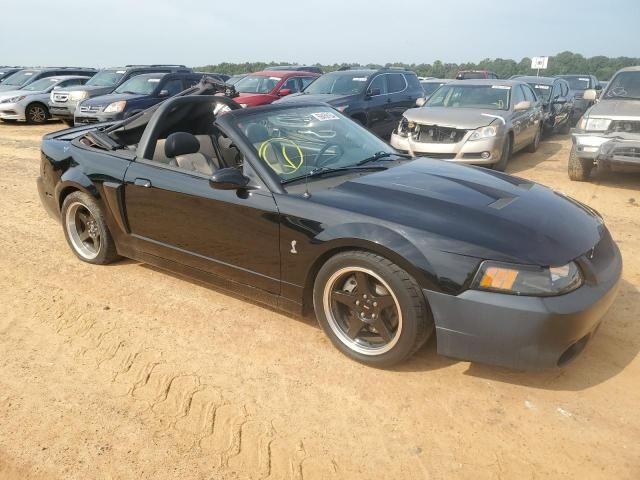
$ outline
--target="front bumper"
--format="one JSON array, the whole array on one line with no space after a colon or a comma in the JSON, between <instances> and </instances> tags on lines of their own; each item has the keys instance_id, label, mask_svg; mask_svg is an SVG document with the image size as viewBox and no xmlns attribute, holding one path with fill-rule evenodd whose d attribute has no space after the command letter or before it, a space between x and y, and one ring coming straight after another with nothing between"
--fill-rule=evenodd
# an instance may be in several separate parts
<instances>
[{"instance_id":1,"label":"front bumper","mask_svg":"<svg viewBox=\"0 0 640 480\"><path fill-rule=\"evenodd\" d=\"M78 103L76 102L56 103L58 102L49 102L49 112L53 118L68 120L73 120Z\"/></svg>"},{"instance_id":2,"label":"front bumper","mask_svg":"<svg viewBox=\"0 0 640 480\"><path fill-rule=\"evenodd\" d=\"M124 119L124 112L114 113L106 113L100 112L92 113L78 112L74 115L74 123L76 126L90 124L108 122Z\"/></svg>"},{"instance_id":3,"label":"front bumper","mask_svg":"<svg viewBox=\"0 0 640 480\"><path fill-rule=\"evenodd\" d=\"M611 241L609 255L603 267L594 278L575 291L557 297L528 297L470 290L456 296L424 290L425 296L430 305L435 319L438 353L460 359L502 366L519 370L539 369L565 365L579 354L598 328L603 317L615 299L622 272L622 260L617 246Z\"/></svg>"},{"instance_id":4,"label":"front bumper","mask_svg":"<svg viewBox=\"0 0 640 480\"><path fill-rule=\"evenodd\" d=\"M640 134L587 134L573 132L572 137L575 148L576 154L579 158L593 160L596 164L603 163L610 163L619 165L640 166Z\"/></svg>"},{"instance_id":5,"label":"front bumper","mask_svg":"<svg viewBox=\"0 0 640 480\"><path fill-rule=\"evenodd\" d=\"M19 103L0 103L0 119L7 120L11 120L26 121L25 107Z\"/></svg>"},{"instance_id":6,"label":"front bumper","mask_svg":"<svg viewBox=\"0 0 640 480\"><path fill-rule=\"evenodd\" d=\"M437 143L421 142L416 140L411 136L405 137L393 132L391 136L391 145L397 150L415 155L441 159L454 162L479 165L489 165L497 163L501 157L503 144L505 139L504 135L479 140L467 141L472 132L467 133L463 139L456 143Z\"/></svg>"}]
</instances>

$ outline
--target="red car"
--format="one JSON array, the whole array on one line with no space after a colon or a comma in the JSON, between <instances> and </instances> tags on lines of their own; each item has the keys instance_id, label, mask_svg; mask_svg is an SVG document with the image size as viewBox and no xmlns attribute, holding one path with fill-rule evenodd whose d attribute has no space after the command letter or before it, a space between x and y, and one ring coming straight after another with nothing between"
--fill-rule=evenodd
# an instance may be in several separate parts
<instances>
[{"instance_id":1,"label":"red car","mask_svg":"<svg viewBox=\"0 0 640 480\"><path fill-rule=\"evenodd\" d=\"M244 107L252 107L270 104L276 100L284 96L302 91L308 85L321 75L315 73L300 71L269 71L267 70L250 74L241 79L234 85L236 90L240 95L233 99Z\"/></svg>"}]
</instances>

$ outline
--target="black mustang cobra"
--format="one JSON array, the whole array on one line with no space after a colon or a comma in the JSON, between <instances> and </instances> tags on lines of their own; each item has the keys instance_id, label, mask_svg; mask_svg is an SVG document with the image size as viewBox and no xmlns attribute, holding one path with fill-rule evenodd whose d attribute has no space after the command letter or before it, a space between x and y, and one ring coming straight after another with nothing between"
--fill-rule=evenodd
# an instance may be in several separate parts
<instances>
[{"instance_id":1,"label":"black mustang cobra","mask_svg":"<svg viewBox=\"0 0 640 480\"><path fill-rule=\"evenodd\" d=\"M292 312L303 313L313 309L321 326L337 348L354 359L375 366L389 366L410 357L435 333L440 354L521 369L564 365L582 350L614 299L622 269L621 255L599 215L588 207L543 186L494 171L423 158L405 158L368 131L325 104L288 104L242 109L228 97L211 95L205 90L177 96L122 122L63 130L43 139L41 174L37 184L43 204L53 216L61 219L64 233L73 252L86 263L105 264L125 256L188 275Z\"/></svg>"}]
</instances>

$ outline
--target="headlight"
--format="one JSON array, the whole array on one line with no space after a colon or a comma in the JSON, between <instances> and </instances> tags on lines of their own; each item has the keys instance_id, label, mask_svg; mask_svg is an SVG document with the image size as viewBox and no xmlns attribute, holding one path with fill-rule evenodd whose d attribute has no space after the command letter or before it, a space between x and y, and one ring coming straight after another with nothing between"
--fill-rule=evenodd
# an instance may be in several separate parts
<instances>
[{"instance_id":1,"label":"headlight","mask_svg":"<svg viewBox=\"0 0 640 480\"><path fill-rule=\"evenodd\" d=\"M409 133L415 128L415 124L414 123L407 120L406 117L402 117L397 129L397 134L400 136L404 137L408 137Z\"/></svg>"},{"instance_id":2,"label":"headlight","mask_svg":"<svg viewBox=\"0 0 640 480\"><path fill-rule=\"evenodd\" d=\"M127 103L126 101L119 101L110 104L105 108L104 112L107 113L118 113L122 112L125 108Z\"/></svg>"},{"instance_id":3,"label":"headlight","mask_svg":"<svg viewBox=\"0 0 640 480\"><path fill-rule=\"evenodd\" d=\"M560 267L545 268L541 267L518 265L489 261L485 261L481 265L472 283L472 288L479 290L484 290L516 295L533 296L550 296L568 293L580 287L583 282L582 274L574 261Z\"/></svg>"},{"instance_id":4,"label":"headlight","mask_svg":"<svg viewBox=\"0 0 640 480\"><path fill-rule=\"evenodd\" d=\"M88 92L86 91L73 91L75 92L71 92L69 96L70 100L75 101L80 101L85 99L88 98Z\"/></svg>"},{"instance_id":5,"label":"headlight","mask_svg":"<svg viewBox=\"0 0 640 480\"><path fill-rule=\"evenodd\" d=\"M348 105L341 105L343 106L338 106L334 108L340 112L343 112L350 106Z\"/></svg>"},{"instance_id":6,"label":"headlight","mask_svg":"<svg viewBox=\"0 0 640 480\"><path fill-rule=\"evenodd\" d=\"M611 119L597 118L585 118L583 117L580 122L579 128L582 130L591 131L606 131L609 127L611 123Z\"/></svg>"},{"instance_id":7,"label":"headlight","mask_svg":"<svg viewBox=\"0 0 640 480\"><path fill-rule=\"evenodd\" d=\"M15 103L20 101L27 97L23 95L22 96L18 96L10 98L4 100L3 99L1 103Z\"/></svg>"},{"instance_id":8,"label":"headlight","mask_svg":"<svg viewBox=\"0 0 640 480\"><path fill-rule=\"evenodd\" d=\"M487 127L482 127L475 130L469 138L469 140L476 140L488 138L496 136L497 132L497 128L493 126L485 126Z\"/></svg>"}]
</instances>

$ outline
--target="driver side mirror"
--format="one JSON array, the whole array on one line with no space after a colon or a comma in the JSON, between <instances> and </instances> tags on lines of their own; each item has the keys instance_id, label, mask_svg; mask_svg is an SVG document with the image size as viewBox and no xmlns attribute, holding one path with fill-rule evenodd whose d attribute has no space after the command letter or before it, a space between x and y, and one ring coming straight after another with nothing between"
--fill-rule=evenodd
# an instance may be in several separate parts
<instances>
[{"instance_id":1,"label":"driver side mirror","mask_svg":"<svg viewBox=\"0 0 640 480\"><path fill-rule=\"evenodd\" d=\"M250 180L237 168L229 167L231 168L225 168L215 171L209 181L212 188L220 190L237 190L247 188Z\"/></svg>"},{"instance_id":2,"label":"driver side mirror","mask_svg":"<svg viewBox=\"0 0 640 480\"><path fill-rule=\"evenodd\" d=\"M158 97L161 98L168 97L169 95L169 91L167 89L163 89L159 92Z\"/></svg>"},{"instance_id":3,"label":"driver side mirror","mask_svg":"<svg viewBox=\"0 0 640 480\"><path fill-rule=\"evenodd\" d=\"M370 88L367 92L367 96L370 97L376 96L381 94L381 90L378 88Z\"/></svg>"},{"instance_id":4,"label":"driver side mirror","mask_svg":"<svg viewBox=\"0 0 640 480\"><path fill-rule=\"evenodd\" d=\"M290 89L282 88L278 93L278 95L282 97L282 96L286 96L292 93Z\"/></svg>"},{"instance_id":5,"label":"driver side mirror","mask_svg":"<svg viewBox=\"0 0 640 480\"><path fill-rule=\"evenodd\" d=\"M555 104L560 104L560 105L568 103L566 97L560 96L554 99L552 103Z\"/></svg>"},{"instance_id":6,"label":"driver side mirror","mask_svg":"<svg viewBox=\"0 0 640 480\"><path fill-rule=\"evenodd\" d=\"M596 100L597 96L597 91L594 89L589 89L585 90L583 95L583 99L587 100L592 101Z\"/></svg>"},{"instance_id":7,"label":"driver side mirror","mask_svg":"<svg viewBox=\"0 0 640 480\"><path fill-rule=\"evenodd\" d=\"M427 97L418 97L420 98L416 99L416 103L415 101L417 107L423 107L425 104L427 99L425 98Z\"/></svg>"},{"instance_id":8,"label":"driver side mirror","mask_svg":"<svg viewBox=\"0 0 640 480\"><path fill-rule=\"evenodd\" d=\"M595 87L596 92L597 91L601 91L603 87L602 86L601 84L597 84Z\"/></svg>"},{"instance_id":9,"label":"driver side mirror","mask_svg":"<svg viewBox=\"0 0 640 480\"><path fill-rule=\"evenodd\" d=\"M514 111L522 111L529 110L531 107L531 102L529 101L524 100L517 103L514 107Z\"/></svg>"}]
</instances>

